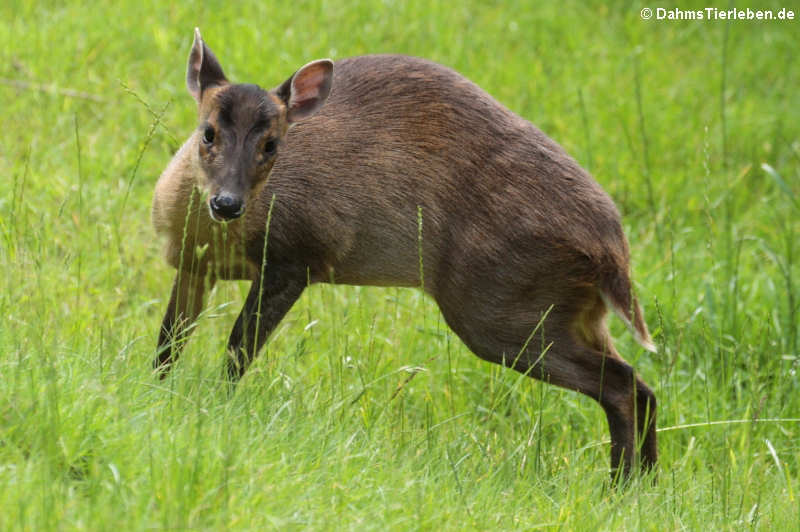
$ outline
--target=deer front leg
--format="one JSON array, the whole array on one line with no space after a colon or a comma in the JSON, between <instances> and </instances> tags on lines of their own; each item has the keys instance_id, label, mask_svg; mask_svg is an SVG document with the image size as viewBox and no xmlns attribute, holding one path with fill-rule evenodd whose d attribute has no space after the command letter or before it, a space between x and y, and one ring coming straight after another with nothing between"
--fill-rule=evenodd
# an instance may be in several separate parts
<instances>
[{"instance_id":1,"label":"deer front leg","mask_svg":"<svg viewBox=\"0 0 800 532\"><path fill-rule=\"evenodd\" d=\"M233 328L228 344L227 374L230 381L235 382L240 379L265 342L267 338L302 293L307 281L302 269L268 267L263 277L253 281L243 308Z\"/></svg>"},{"instance_id":2,"label":"deer front leg","mask_svg":"<svg viewBox=\"0 0 800 532\"><path fill-rule=\"evenodd\" d=\"M179 356L186 340L193 330L195 321L202 310L205 291L213 287L216 279L212 276L200 276L178 271L174 280L169 303L161 325L157 347L157 353L153 363L155 370L161 379L165 378L172 366Z\"/></svg>"}]
</instances>

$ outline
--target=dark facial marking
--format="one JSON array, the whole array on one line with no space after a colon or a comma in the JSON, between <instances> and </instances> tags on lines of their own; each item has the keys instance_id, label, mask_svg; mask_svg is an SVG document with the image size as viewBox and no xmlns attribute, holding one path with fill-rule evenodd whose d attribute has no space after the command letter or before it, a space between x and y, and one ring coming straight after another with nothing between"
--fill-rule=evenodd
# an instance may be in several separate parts
<instances>
[{"instance_id":1,"label":"dark facial marking","mask_svg":"<svg viewBox=\"0 0 800 532\"><path fill-rule=\"evenodd\" d=\"M226 128L235 128L237 132L246 135L253 129L268 129L272 121L278 114L278 108L268 96L268 93L256 85L246 84L233 85L218 94L218 120L221 127Z\"/></svg>"}]
</instances>

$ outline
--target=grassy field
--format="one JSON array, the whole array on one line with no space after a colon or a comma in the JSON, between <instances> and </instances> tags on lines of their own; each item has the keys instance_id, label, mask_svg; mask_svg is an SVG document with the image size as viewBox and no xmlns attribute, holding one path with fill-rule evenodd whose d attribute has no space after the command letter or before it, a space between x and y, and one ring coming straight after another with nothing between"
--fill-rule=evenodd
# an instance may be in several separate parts
<instances>
[{"instance_id":1,"label":"grassy field","mask_svg":"<svg viewBox=\"0 0 800 532\"><path fill-rule=\"evenodd\" d=\"M800 530L800 96L799 21L644 21L640 3L438 2L208 2L185 6L146 1L96 3L4 2L0 8L0 506L0 530L242 529L339 530L473 529L658 530ZM621 210L631 245L637 289L660 353L653 355L640 350L618 320L611 321L618 347L658 396L661 459L657 484L635 481L626 490L609 490L606 418L595 402L478 360L446 327L434 303L417 290L319 286L307 289L231 398L221 380L225 343L248 286L221 282L175 371L165 382L153 378L150 364L173 273L164 262L148 218L153 187L162 168L194 126L195 107L183 84L193 26L199 26L232 79L274 86L310 59L389 51L424 56L456 68L561 143L611 194Z\"/></svg>"}]
</instances>

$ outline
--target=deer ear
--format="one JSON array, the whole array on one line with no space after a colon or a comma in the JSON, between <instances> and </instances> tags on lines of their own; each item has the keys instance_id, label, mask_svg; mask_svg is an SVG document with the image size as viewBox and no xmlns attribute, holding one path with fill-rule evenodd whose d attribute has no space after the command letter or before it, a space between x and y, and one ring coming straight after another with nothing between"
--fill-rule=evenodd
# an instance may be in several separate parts
<instances>
[{"instance_id":1,"label":"deer ear","mask_svg":"<svg viewBox=\"0 0 800 532\"><path fill-rule=\"evenodd\" d=\"M193 45L189 55L186 78L187 89L199 104L203 91L210 87L223 85L228 83L221 66L212 51L204 42L201 36L198 28L195 28Z\"/></svg>"},{"instance_id":2,"label":"deer ear","mask_svg":"<svg viewBox=\"0 0 800 532\"><path fill-rule=\"evenodd\" d=\"M307 64L300 69L274 91L287 106L287 120L291 124L313 115L325 102L330 92L333 79L333 62L329 59L320 59Z\"/></svg>"}]
</instances>

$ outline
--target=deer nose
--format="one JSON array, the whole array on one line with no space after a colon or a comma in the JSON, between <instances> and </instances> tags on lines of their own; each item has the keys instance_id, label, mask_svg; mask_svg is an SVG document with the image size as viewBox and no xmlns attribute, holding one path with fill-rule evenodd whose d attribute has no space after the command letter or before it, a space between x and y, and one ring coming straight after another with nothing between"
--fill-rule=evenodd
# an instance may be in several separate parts
<instances>
[{"instance_id":1,"label":"deer nose","mask_svg":"<svg viewBox=\"0 0 800 532\"><path fill-rule=\"evenodd\" d=\"M218 221L235 219L241 216L244 211L244 207L242 199L223 192L211 197L209 203L210 210L213 218Z\"/></svg>"}]
</instances>

